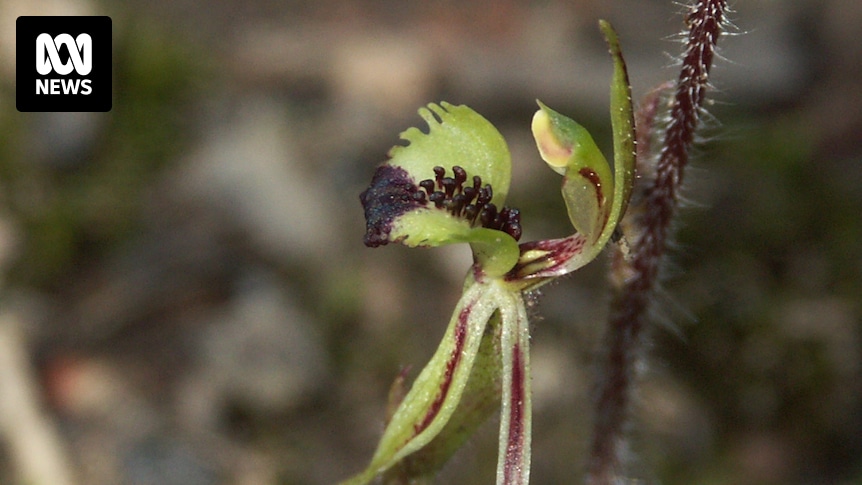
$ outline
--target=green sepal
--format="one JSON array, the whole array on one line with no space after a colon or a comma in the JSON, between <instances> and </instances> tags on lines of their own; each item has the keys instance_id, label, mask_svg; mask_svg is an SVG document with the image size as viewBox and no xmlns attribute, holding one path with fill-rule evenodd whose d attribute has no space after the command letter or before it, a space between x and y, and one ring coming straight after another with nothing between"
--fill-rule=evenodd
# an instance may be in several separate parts
<instances>
[{"instance_id":1,"label":"green sepal","mask_svg":"<svg viewBox=\"0 0 862 485\"><path fill-rule=\"evenodd\" d=\"M611 209L610 217L611 233L623 216L627 208L635 182L636 172L635 127L630 85L625 62L622 53L617 33L607 21L600 19L599 24L608 45L610 53L614 63L614 69L610 92L610 114L613 132L614 160L615 178L614 203ZM611 238L608 233L606 239Z\"/></svg>"},{"instance_id":2,"label":"green sepal","mask_svg":"<svg viewBox=\"0 0 862 485\"><path fill-rule=\"evenodd\" d=\"M500 425L497 476L497 485L517 484L528 485L531 465L532 401L529 342L529 324L526 307L521 292L506 288L506 290L498 292L496 296L499 300L502 328L500 345L502 364L501 416Z\"/></svg>"},{"instance_id":3,"label":"green sepal","mask_svg":"<svg viewBox=\"0 0 862 485\"><path fill-rule=\"evenodd\" d=\"M448 328L434 355L419 375L411 388L390 419L369 466L362 472L344 483L344 485L360 485L368 483L378 475L387 471L407 456L423 448L439 435L455 411L467 386L488 323L497 308L495 298L489 298L492 286L473 282L464 292L456 307Z\"/></svg>"},{"instance_id":4,"label":"green sepal","mask_svg":"<svg viewBox=\"0 0 862 485\"><path fill-rule=\"evenodd\" d=\"M456 408L438 435L422 448L405 457L383 475L383 483L423 483L422 478L427 478L429 483L433 483L432 479L448 460L485 421L500 409L501 387L501 320L499 311L495 311L485 329L467 385Z\"/></svg>"}]
</instances>

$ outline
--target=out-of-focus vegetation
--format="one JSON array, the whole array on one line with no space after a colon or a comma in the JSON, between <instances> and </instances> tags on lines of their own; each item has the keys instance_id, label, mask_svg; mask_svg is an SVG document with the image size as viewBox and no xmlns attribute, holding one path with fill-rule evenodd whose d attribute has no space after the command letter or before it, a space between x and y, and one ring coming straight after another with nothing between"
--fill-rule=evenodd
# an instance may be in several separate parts
<instances>
[{"instance_id":1,"label":"out-of-focus vegetation","mask_svg":"<svg viewBox=\"0 0 862 485\"><path fill-rule=\"evenodd\" d=\"M620 32L636 96L675 74L663 52L676 53L681 19L673 2L294 2L0 2L5 42L18 14L110 14L114 28L114 109L109 113L18 113L14 108L14 68L0 69L0 325L19 325L41 402L79 484L331 483L362 468L381 433L387 389L403 366L422 366L436 346L455 301L468 253L444 248L417 252L395 247L367 250L358 195L401 130L421 123L415 109L433 100L468 104L498 126L512 146L514 178L508 203L523 210L524 240L565 235L569 224L557 191L559 180L542 166L528 128L536 97L558 106L588 128L609 153L606 89L610 68L595 21L607 17ZM735 22L741 35L723 38L707 128L687 180L686 198L649 351L637 412L635 451L644 478L665 483L856 483L862 480L862 168L862 54L856 40L862 9L854 0L737 2ZM603 261L544 291L534 319L534 483L570 483L581 471L589 424L593 363L607 308ZM497 434L492 423L447 466L440 483L488 483L494 476ZM0 484L15 479L14 436L0 436ZM5 46L1 65L15 66Z\"/></svg>"}]
</instances>

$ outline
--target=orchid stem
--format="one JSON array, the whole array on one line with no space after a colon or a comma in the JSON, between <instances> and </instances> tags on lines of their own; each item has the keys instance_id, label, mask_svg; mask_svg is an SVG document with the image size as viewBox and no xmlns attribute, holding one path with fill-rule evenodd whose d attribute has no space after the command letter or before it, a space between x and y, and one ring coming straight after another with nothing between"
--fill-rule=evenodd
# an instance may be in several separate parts
<instances>
[{"instance_id":1,"label":"orchid stem","mask_svg":"<svg viewBox=\"0 0 862 485\"><path fill-rule=\"evenodd\" d=\"M614 294L611 301L604 362L596 381L596 393L593 428L586 482L591 485L617 484L625 479L628 448L626 431L639 360L643 351L643 339L660 265L665 251L670 224L676 211L679 189L698 125L716 45L726 18L727 5L725 0L695 0L686 16L687 45L670 110L670 118L664 134L651 182L632 204L624 222L624 233L632 248L628 259L619 251L615 251L612 275ZM652 127L655 113L649 111L654 105L647 101L638 118L638 140L649 140L649 135L643 131ZM648 155L638 147L639 165L645 165Z\"/></svg>"}]
</instances>

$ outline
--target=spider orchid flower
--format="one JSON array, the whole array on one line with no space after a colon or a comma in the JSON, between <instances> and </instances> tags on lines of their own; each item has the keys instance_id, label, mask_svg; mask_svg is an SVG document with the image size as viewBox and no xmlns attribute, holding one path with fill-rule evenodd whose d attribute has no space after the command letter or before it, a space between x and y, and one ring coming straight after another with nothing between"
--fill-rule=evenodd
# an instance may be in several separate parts
<instances>
[{"instance_id":1,"label":"spider orchid flower","mask_svg":"<svg viewBox=\"0 0 862 485\"><path fill-rule=\"evenodd\" d=\"M394 242L413 247L430 247L453 243L469 243L475 260L466 277L463 291L438 349L404 397L391 399L392 412L369 466L344 484L361 485L380 477L405 482L433 476L472 432L496 409L501 411L497 484L527 484L530 477L531 404L528 319L523 293L575 270L595 259L612 237L628 203L634 179L634 130L629 84L616 33L606 21L599 24L609 46L614 65L611 87L611 112L615 155L613 172L586 129L541 103L531 125L540 155L550 167L563 175L562 193L575 234L565 238L517 244L522 232L519 210L504 206L511 178L511 159L505 140L490 122L466 106L432 103L418 112L430 127L427 133L412 127L400 135L408 144L391 149L388 161L376 170L369 188L360 195L368 225L364 243L372 248Z\"/></svg>"}]
</instances>

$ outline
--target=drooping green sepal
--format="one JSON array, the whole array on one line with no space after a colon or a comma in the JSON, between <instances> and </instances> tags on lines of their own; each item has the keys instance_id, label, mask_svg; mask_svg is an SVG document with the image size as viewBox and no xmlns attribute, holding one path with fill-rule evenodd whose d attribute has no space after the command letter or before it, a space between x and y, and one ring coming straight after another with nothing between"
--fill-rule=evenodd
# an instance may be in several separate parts
<instances>
[{"instance_id":1,"label":"drooping green sepal","mask_svg":"<svg viewBox=\"0 0 862 485\"><path fill-rule=\"evenodd\" d=\"M497 476L497 485L528 485L531 465L532 402L529 342L529 323L525 304L520 291L498 291L500 313L502 322L501 343L502 373L501 412Z\"/></svg>"},{"instance_id":2,"label":"drooping green sepal","mask_svg":"<svg viewBox=\"0 0 862 485\"><path fill-rule=\"evenodd\" d=\"M439 433L423 447L415 452L406 456L383 475L383 483L427 483L433 483L432 479L443 467L448 460L485 421L499 410L501 405L501 375L502 371L501 350L501 324L500 311L495 311L485 328L467 385L455 410Z\"/></svg>"},{"instance_id":3,"label":"drooping green sepal","mask_svg":"<svg viewBox=\"0 0 862 485\"><path fill-rule=\"evenodd\" d=\"M402 459L426 446L441 432L458 406L471 374L488 323L497 308L497 300L489 293L497 288L473 282L463 293L440 345L390 419L371 462L366 470L345 482L344 485L359 485L368 483L375 477L391 468Z\"/></svg>"}]
</instances>

